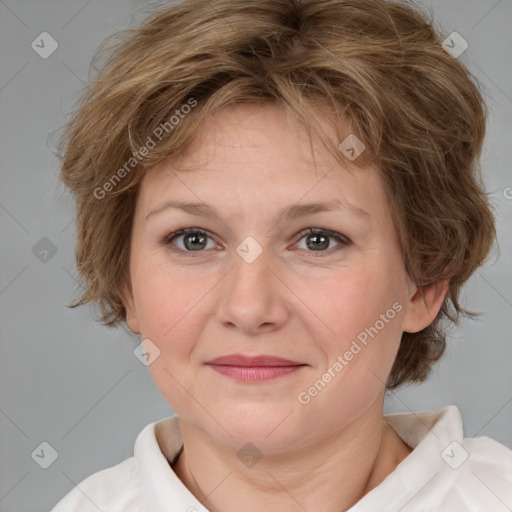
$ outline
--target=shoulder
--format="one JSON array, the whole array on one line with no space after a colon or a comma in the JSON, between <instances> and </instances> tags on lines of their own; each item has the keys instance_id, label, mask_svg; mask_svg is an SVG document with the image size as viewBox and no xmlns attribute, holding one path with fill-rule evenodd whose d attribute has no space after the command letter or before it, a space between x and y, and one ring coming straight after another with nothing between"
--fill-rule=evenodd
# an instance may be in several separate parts
<instances>
[{"instance_id":1,"label":"shoulder","mask_svg":"<svg viewBox=\"0 0 512 512\"><path fill-rule=\"evenodd\" d=\"M512 505L512 449L488 437L465 437L461 414L457 407L451 405L435 410L387 415L388 421L397 431L402 438L413 450L398 466L392 474L362 504L375 507L378 498L382 501L383 496L390 501L389 507L383 510L403 510L403 512L422 510L435 510L441 512L459 510L467 512L509 512ZM360 507L356 512L366 512L367 508Z\"/></svg>"},{"instance_id":2,"label":"shoulder","mask_svg":"<svg viewBox=\"0 0 512 512\"><path fill-rule=\"evenodd\" d=\"M437 487L436 495L441 499L437 505L439 510L463 509L472 512L489 511L508 511L512 503L512 450L499 442L486 436L474 437L464 437L462 417L458 408L452 405L441 409L441 417L445 421L439 421L440 428L437 432L441 443L437 445L439 450L439 463L438 472L434 477L433 483L438 480L433 487Z\"/></svg>"},{"instance_id":3,"label":"shoulder","mask_svg":"<svg viewBox=\"0 0 512 512\"><path fill-rule=\"evenodd\" d=\"M446 412L445 417L447 421L445 427L439 431L449 434L443 440L444 447L441 452L441 458L449 470L449 474L453 473L456 479L466 480L470 473L476 476L480 474L483 476L497 474L507 483L512 484L512 450L508 447L493 439L485 436L475 437L465 437L460 412L456 406L448 406L441 410Z\"/></svg>"},{"instance_id":4,"label":"shoulder","mask_svg":"<svg viewBox=\"0 0 512 512\"><path fill-rule=\"evenodd\" d=\"M73 487L57 504L50 512L95 512L99 510L111 512L143 512L154 507L155 496L159 493L166 492L168 496L175 498L177 494L176 487L168 483L172 472L165 455L161 450L156 434L157 430L168 436L162 440L162 445L168 445L170 456L174 455L180 448L181 437L177 435L179 431L179 425L177 417L170 417L146 425L138 435L134 447L134 456L130 457L115 465L108 467L89 476Z\"/></svg>"},{"instance_id":5,"label":"shoulder","mask_svg":"<svg viewBox=\"0 0 512 512\"><path fill-rule=\"evenodd\" d=\"M116 465L97 472L87 477L77 485L60 500L51 512L96 512L100 510L107 510L111 512L124 512L130 510L137 510L140 505L141 486L134 456Z\"/></svg>"},{"instance_id":6,"label":"shoulder","mask_svg":"<svg viewBox=\"0 0 512 512\"><path fill-rule=\"evenodd\" d=\"M512 450L495 440L488 437L483 437L465 438L460 443L454 442L443 451L442 457L447 466L443 474L444 480L452 484L453 499L468 505L468 510L508 510L512 503Z\"/></svg>"}]
</instances>

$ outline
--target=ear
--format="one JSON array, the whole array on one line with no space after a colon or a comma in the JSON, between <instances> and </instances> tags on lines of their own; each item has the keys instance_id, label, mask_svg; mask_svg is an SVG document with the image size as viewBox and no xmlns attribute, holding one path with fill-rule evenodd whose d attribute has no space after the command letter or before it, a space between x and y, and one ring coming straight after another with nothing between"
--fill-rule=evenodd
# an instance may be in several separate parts
<instances>
[{"instance_id":1,"label":"ear","mask_svg":"<svg viewBox=\"0 0 512 512\"><path fill-rule=\"evenodd\" d=\"M441 307L448 291L448 280L444 280L420 288L413 286L406 302L402 325L402 331L412 333L418 332L425 328L433 322Z\"/></svg>"},{"instance_id":2,"label":"ear","mask_svg":"<svg viewBox=\"0 0 512 512\"><path fill-rule=\"evenodd\" d=\"M125 308L126 312L126 322L131 331L136 334L140 334L140 328L137 315L136 310L131 283L126 283L123 288L122 297L122 302Z\"/></svg>"}]
</instances>

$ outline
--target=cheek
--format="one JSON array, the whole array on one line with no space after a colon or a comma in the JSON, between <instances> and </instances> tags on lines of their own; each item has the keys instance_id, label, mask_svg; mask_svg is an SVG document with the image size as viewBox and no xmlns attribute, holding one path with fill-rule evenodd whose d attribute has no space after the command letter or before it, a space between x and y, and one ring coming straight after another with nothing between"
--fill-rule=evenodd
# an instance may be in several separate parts
<instances>
[{"instance_id":1,"label":"cheek","mask_svg":"<svg viewBox=\"0 0 512 512\"><path fill-rule=\"evenodd\" d=\"M341 274L324 285L323 291L315 290L315 296L319 299L317 304L321 304L318 315L322 320L322 330L330 334L319 339L323 339L323 347L330 361L350 349L357 354L347 356L360 360L364 359L368 362L380 361L385 365L391 363L401 337L401 313L403 306L399 288L396 284L398 279L380 272L367 271L368 267L360 272L352 268L346 275Z\"/></svg>"},{"instance_id":2,"label":"cheek","mask_svg":"<svg viewBox=\"0 0 512 512\"><path fill-rule=\"evenodd\" d=\"M330 383L319 394L319 398L311 401L319 416L323 415L326 428L335 428L345 417L351 417L360 413L361 408L373 402L380 393L384 392L385 384L394 362L401 338L401 317L403 308L394 279L386 279L380 272L356 271L352 268L350 273L330 281L324 292L330 299L325 302L321 317L323 321L334 333L328 331L318 322L319 327L313 334L316 344L326 357L324 363L318 369L316 375L302 391L307 391L319 379L328 378ZM329 414L325 414L325 408L330 410ZM330 407L334 402L338 407Z\"/></svg>"},{"instance_id":3,"label":"cheek","mask_svg":"<svg viewBox=\"0 0 512 512\"><path fill-rule=\"evenodd\" d=\"M209 288L199 276L191 280L189 273L185 276L162 264L149 265L139 269L137 275L135 293L139 320L141 327L141 334L149 338L153 336L163 343L172 338L191 318L196 317L201 309L201 300L206 294Z\"/></svg>"},{"instance_id":4,"label":"cheek","mask_svg":"<svg viewBox=\"0 0 512 512\"><path fill-rule=\"evenodd\" d=\"M145 274L139 282L137 310L138 308L142 339L148 338L159 348L160 354L148 367L155 384L166 401L174 410L183 411L190 407L189 395L183 392L183 386L192 390L194 373L190 361L195 341L199 335L205 315L205 301L201 299L209 288L200 283L200 279L181 278L174 273L160 269L155 269Z\"/></svg>"},{"instance_id":5,"label":"cheek","mask_svg":"<svg viewBox=\"0 0 512 512\"><path fill-rule=\"evenodd\" d=\"M186 275L166 267L156 266L140 275L138 283L137 307L142 339L148 338L160 349L160 355L150 366L152 377L164 396L177 396L181 389L176 379L189 382L193 377L194 349L213 311L212 292L216 280L211 277L197 275L191 279L189 269Z\"/></svg>"},{"instance_id":6,"label":"cheek","mask_svg":"<svg viewBox=\"0 0 512 512\"><path fill-rule=\"evenodd\" d=\"M300 391L310 397L311 416L327 430L338 429L340 424L356 417L371 404L385 391L385 385L395 359L401 337L399 304L393 308L394 303L386 300L386 293L379 297L370 294L366 299L361 294L351 293L345 288L346 292L339 292L339 303L333 299L329 312L331 324L336 332L336 336L322 337L315 337L315 341L326 356L325 362L315 370L315 374ZM324 387L319 381L328 382ZM385 320L381 319L380 314L384 315ZM356 296L357 300L350 301ZM308 395L311 391L316 394Z\"/></svg>"}]
</instances>

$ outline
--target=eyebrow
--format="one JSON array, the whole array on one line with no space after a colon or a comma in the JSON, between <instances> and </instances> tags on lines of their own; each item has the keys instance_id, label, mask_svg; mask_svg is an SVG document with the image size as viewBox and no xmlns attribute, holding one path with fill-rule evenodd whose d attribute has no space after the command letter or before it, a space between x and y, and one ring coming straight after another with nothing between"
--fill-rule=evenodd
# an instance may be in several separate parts
<instances>
[{"instance_id":1,"label":"eyebrow","mask_svg":"<svg viewBox=\"0 0 512 512\"><path fill-rule=\"evenodd\" d=\"M346 210L350 212L354 215L363 219L368 220L370 216L368 212L350 202L337 199L323 203L294 204L283 208L278 212L277 217L283 220L291 220L322 212L330 212L342 210ZM213 207L204 203L189 203L177 201L167 201L153 209L146 215L145 222L152 216L169 208L180 209L192 215L203 217L209 217L214 216L221 217L217 210Z\"/></svg>"}]
</instances>

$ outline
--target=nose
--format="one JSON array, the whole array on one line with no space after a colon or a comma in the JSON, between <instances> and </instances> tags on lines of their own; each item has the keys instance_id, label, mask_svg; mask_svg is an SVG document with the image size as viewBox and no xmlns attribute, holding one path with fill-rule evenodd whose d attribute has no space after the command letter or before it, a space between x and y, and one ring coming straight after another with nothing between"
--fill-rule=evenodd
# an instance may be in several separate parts
<instances>
[{"instance_id":1,"label":"nose","mask_svg":"<svg viewBox=\"0 0 512 512\"><path fill-rule=\"evenodd\" d=\"M218 321L225 327L238 330L247 335L255 335L276 330L282 327L286 322L289 316L289 298L290 292L283 282L283 277L279 275L278 265L274 264L267 250L263 251L252 263L247 261L236 253L234 253L231 270L220 284L221 291L216 313Z\"/></svg>"}]
</instances>

